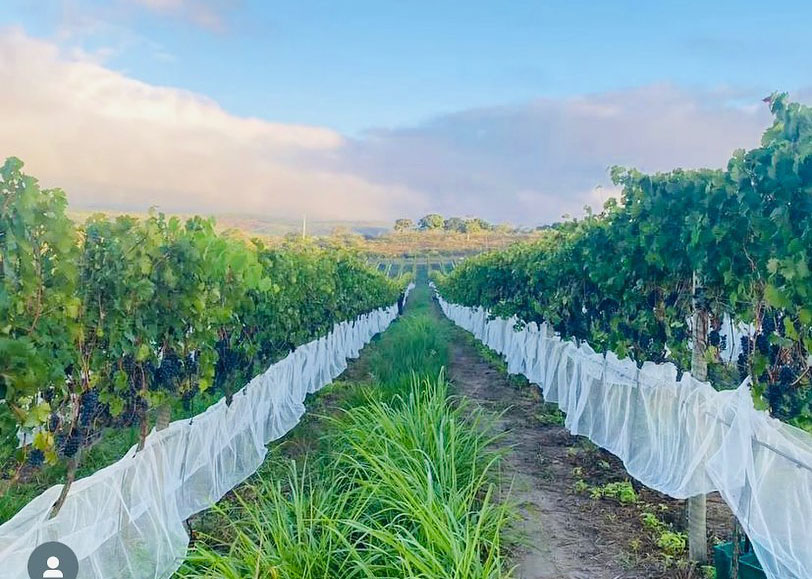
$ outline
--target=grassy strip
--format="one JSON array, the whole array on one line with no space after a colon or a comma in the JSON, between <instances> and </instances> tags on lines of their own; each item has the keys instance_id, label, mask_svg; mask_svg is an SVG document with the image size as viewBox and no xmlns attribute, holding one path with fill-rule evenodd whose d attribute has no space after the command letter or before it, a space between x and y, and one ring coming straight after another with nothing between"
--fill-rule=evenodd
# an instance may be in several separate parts
<instances>
[{"instance_id":1,"label":"grassy strip","mask_svg":"<svg viewBox=\"0 0 812 579\"><path fill-rule=\"evenodd\" d=\"M215 577L298 578L496 578L509 576L502 541L504 527L513 515L509 506L495 498L502 494L497 486L499 455L488 448L494 437L489 418L460 399L451 402L442 370L448 359L448 329L432 311L427 287L421 284L412 295L406 315L377 341L354 368L355 380L328 392L327 399L340 395L343 410L311 420L263 465L262 471L204 522L205 538L198 540L178 576L186 578ZM320 442L291 461L289 449L302 447L297 438L318 435Z\"/></svg>"}]
</instances>

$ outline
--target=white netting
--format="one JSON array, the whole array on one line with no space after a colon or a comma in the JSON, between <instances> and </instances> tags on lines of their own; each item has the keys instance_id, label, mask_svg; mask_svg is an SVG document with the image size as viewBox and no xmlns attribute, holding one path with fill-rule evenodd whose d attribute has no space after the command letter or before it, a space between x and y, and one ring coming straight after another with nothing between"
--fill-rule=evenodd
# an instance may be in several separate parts
<instances>
[{"instance_id":1,"label":"white netting","mask_svg":"<svg viewBox=\"0 0 812 579\"><path fill-rule=\"evenodd\" d=\"M715 391L708 383L697 381L686 372L678 381L676 368L671 364L645 363L640 369L629 359L620 360L613 354L596 354L586 343L578 346L553 335L545 325L528 324L516 332L517 319L490 319L486 310L450 304L438 296L442 309L451 320L497 352L505 356L510 373L521 373L543 390L545 401L557 403L566 414L565 425L572 433L582 435L621 458L630 475L648 486L678 499L718 490L745 529L767 574L772 579L808 579L812 577L812 435L774 419L754 408L747 380L735 391Z\"/></svg>"},{"instance_id":2,"label":"white netting","mask_svg":"<svg viewBox=\"0 0 812 579\"><path fill-rule=\"evenodd\" d=\"M307 394L319 390L347 368L347 358L354 358L374 335L384 330L397 315L397 305L360 316L355 321L338 323L328 335L301 346L236 392L229 407L221 400L193 419L174 421L165 430L151 432L142 451L136 453L134 448L116 463L74 483L58 516L49 520L49 510L61 492L61 485L46 490L0 528L0 566L4 578L27 579L26 562L35 545L56 539L72 548L80 560L79 579L138 578L167 578L182 564L188 543L184 520L207 508L256 471L266 456L265 444L286 434L305 412L304 401Z\"/></svg>"}]
</instances>

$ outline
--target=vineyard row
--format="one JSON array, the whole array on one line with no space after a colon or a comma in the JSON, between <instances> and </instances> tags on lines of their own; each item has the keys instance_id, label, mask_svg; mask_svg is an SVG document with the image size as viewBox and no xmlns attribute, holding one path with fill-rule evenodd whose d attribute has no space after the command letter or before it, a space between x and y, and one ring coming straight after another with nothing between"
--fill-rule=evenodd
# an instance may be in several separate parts
<instances>
[{"instance_id":1,"label":"vineyard row","mask_svg":"<svg viewBox=\"0 0 812 579\"><path fill-rule=\"evenodd\" d=\"M812 553L809 549L810 527L804 514L812 511L812 436L755 410L746 380L737 391L719 392L687 373L678 377L674 364L643 363L641 367L612 353L598 354L584 342L578 345L554 335L549 325L530 323L517 330L518 318L494 318L486 309L450 304L440 297L442 310L454 322L506 358L509 373L522 374L541 389L545 402L556 403L566 415L565 426L571 432L585 437L621 458L629 474L645 485L676 498L689 498L718 491L736 516L753 545L761 565L770 579L802 579L812 576Z\"/></svg>"},{"instance_id":2,"label":"vineyard row","mask_svg":"<svg viewBox=\"0 0 812 579\"><path fill-rule=\"evenodd\" d=\"M169 577L181 566L190 540L184 522L194 514L208 508L256 471L266 457L268 442L279 439L298 423L305 410L305 396L319 390L347 368L347 358L357 358L362 347L398 315L398 307L393 305L363 314L352 321L338 323L325 335L303 345L259 374L234 394L229 404L224 397L196 417L173 422L164 429L150 433L142 450L132 448L121 460L74 484L61 511L54 517L49 517L50 507L62 489L56 485L26 505L20 513L0 527L0 554L5 576L15 579L28 577L27 562L34 546L53 539L67 543L78 557L82 577L104 578L116 576L132 578Z\"/></svg>"},{"instance_id":3,"label":"vineyard row","mask_svg":"<svg viewBox=\"0 0 812 579\"><path fill-rule=\"evenodd\" d=\"M349 252L320 249L305 241L274 246L216 233L213 220L196 217L184 220L153 212L146 218L94 216L78 227L66 215L66 196L59 189L41 189L34 178L23 173L21 161L10 157L0 169L0 411L0 463L4 488L13 487L23 470L67 462L69 484L75 475L83 448L92 447L108 430L140 426L140 444L143 448L152 421L160 428L169 423L172 414L189 415L196 398L210 402L224 396L229 404L236 388L299 345L322 336L337 323L395 302L405 286L405 279L386 279ZM18 431L33 433L32 443L18 448Z\"/></svg>"},{"instance_id":4,"label":"vineyard row","mask_svg":"<svg viewBox=\"0 0 812 579\"><path fill-rule=\"evenodd\" d=\"M708 379L718 388L731 388L749 376L756 405L787 423L812 431L812 151L812 109L775 94L769 101L775 120L756 149L735 152L724 170L671 171L652 175L615 167L612 178L622 190L622 197L608 201L601 212L558 224L545 231L539 240L464 260L448 276L437 276L437 283L444 297L455 304L485 307L496 315L549 325L559 334L636 361L673 362L680 371L707 366ZM735 345L723 344L725 319L753 330ZM720 353L727 348L739 352L734 364L725 363ZM694 338L701 341L702 360L692 359ZM692 320L699 332L693 335Z\"/></svg>"}]
</instances>

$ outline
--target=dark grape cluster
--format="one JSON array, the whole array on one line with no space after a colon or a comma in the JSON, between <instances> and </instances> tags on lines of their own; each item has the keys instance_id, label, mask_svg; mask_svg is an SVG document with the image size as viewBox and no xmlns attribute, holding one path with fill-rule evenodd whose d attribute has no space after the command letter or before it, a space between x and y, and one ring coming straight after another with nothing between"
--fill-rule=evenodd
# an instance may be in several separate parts
<instances>
[{"instance_id":1,"label":"dark grape cluster","mask_svg":"<svg viewBox=\"0 0 812 579\"><path fill-rule=\"evenodd\" d=\"M140 395L140 391L142 386L142 378L146 380L148 385L154 382L155 376L157 369L152 362L141 363L140 366L132 355L125 355L120 362L120 368L127 375L128 379L129 390L126 394L122 393L124 403L123 408L116 421L116 423L122 426L130 426L138 422L146 403Z\"/></svg>"},{"instance_id":2,"label":"dark grape cluster","mask_svg":"<svg viewBox=\"0 0 812 579\"><path fill-rule=\"evenodd\" d=\"M146 402L139 396L137 392L132 392L129 398L125 402L124 408L118 418L118 422L122 425L126 426L130 426L139 422L142 412L146 410Z\"/></svg>"},{"instance_id":3,"label":"dark grape cluster","mask_svg":"<svg viewBox=\"0 0 812 579\"><path fill-rule=\"evenodd\" d=\"M168 352L164 355L159 367L154 372L154 382L156 386L170 392L175 392L183 378L184 374L184 369L182 360L173 352Z\"/></svg>"},{"instance_id":4,"label":"dark grape cluster","mask_svg":"<svg viewBox=\"0 0 812 579\"><path fill-rule=\"evenodd\" d=\"M676 306L678 302L681 294L677 291L671 291L666 297L664 301L666 307L672 307Z\"/></svg>"},{"instance_id":5,"label":"dark grape cluster","mask_svg":"<svg viewBox=\"0 0 812 579\"><path fill-rule=\"evenodd\" d=\"M742 349L738 359L738 369L742 378L746 377L751 370L751 359L754 354L762 355L767 363L766 369L758 376L753 376L757 383L765 385L764 396L769 406L771 415L783 420L788 420L801 414L808 403L807 389L799 386L798 382L804 371L799 360L794 361L781 350L774 337L784 338L785 328L782 314L764 316L760 329L754 338L742 337L741 342Z\"/></svg>"},{"instance_id":6,"label":"dark grape cluster","mask_svg":"<svg viewBox=\"0 0 812 579\"><path fill-rule=\"evenodd\" d=\"M75 456L81 446L82 438L78 431L76 430L61 438L60 450L63 455L68 458L71 458Z\"/></svg>"},{"instance_id":7,"label":"dark grape cluster","mask_svg":"<svg viewBox=\"0 0 812 579\"><path fill-rule=\"evenodd\" d=\"M752 343L749 336L742 336L740 341L741 349L737 361L737 367L740 375L740 379L743 380L749 375L749 361L751 353L751 347Z\"/></svg>"},{"instance_id":8,"label":"dark grape cluster","mask_svg":"<svg viewBox=\"0 0 812 579\"><path fill-rule=\"evenodd\" d=\"M91 388L82 394L80 399L79 424L83 427L89 427L97 416L99 412L99 393L95 388Z\"/></svg>"},{"instance_id":9,"label":"dark grape cluster","mask_svg":"<svg viewBox=\"0 0 812 579\"><path fill-rule=\"evenodd\" d=\"M713 347L717 348L718 350L723 351L727 349L727 336L722 335L718 329L714 329L709 332L708 337L708 344Z\"/></svg>"},{"instance_id":10,"label":"dark grape cluster","mask_svg":"<svg viewBox=\"0 0 812 579\"><path fill-rule=\"evenodd\" d=\"M224 389L228 380L232 377L234 370L243 366L239 352L233 348L227 339L222 339L217 342L215 346L218 356L215 368L215 386L221 389Z\"/></svg>"},{"instance_id":11,"label":"dark grape cluster","mask_svg":"<svg viewBox=\"0 0 812 579\"><path fill-rule=\"evenodd\" d=\"M187 355L184 361L184 365L188 374L190 375L194 375L198 372L199 366L197 357L194 352Z\"/></svg>"},{"instance_id":12,"label":"dark grape cluster","mask_svg":"<svg viewBox=\"0 0 812 579\"><path fill-rule=\"evenodd\" d=\"M27 457L27 461L29 465L35 468L39 468L44 464L45 456L43 451L39 449L34 449L29 452Z\"/></svg>"},{"instance_id":13,"label":"dark grape cluster","mask_svg":"<svg viewBox=\"0 0 812 579\"><path fill-rule=\"evenodd\" d=\"M185 411L190 411L192 407L192 400L195 394L195 390L191 389L183 392L182 391L181 398L182 405Z\"/></svg>"},{"instance_id":14,"label":"dark grape cluster","mask_svg":"<svg viewBox=\"0 0 812 579\"><path fill-rule=\"evenodd\" d=\"M769 355L770 351L770 346L769 339L768 335L761 331L756 337L755 342L755 346L759 353L765 355Z\"/></svg>"},{"instance_id":15,"label":"dark grape cluster","mask_svg":"<svg viewBox=\"0 0 812 579\"><path fill-rule=\"evenodd\" d=\"M128 355L123 357L121 361L121 367L122 371L126 373L131 379L134 375L136 370L136 365L135 360L132 356Z\"/></svg>"},{"instance_id":16,"label":"dark grape cluster","mask_svg":"<svg viewBox=\"0 0 812 579\"><path fill-rule=\"evenodd\" d=\"M701 286L696 288L693 296L694 300L694 307L699 310L707 312L710 311L710 300L706 288Z\"/></svg>"},{"instance_id":17,"label":"dark grape cluster","mask_svg":"<svg viewBox=\"0 0 812 579\"><path fill-rule=\"evenodd\" d=\"M786 420L799 414L804 407L805 401L803 398L803 389L796 387L796 382L799 374L787 365L782 365L777 374L777 378L768 386L766 393L766 397L770 406L771 414L779 419Z\"/></svg>"}]
</instances>

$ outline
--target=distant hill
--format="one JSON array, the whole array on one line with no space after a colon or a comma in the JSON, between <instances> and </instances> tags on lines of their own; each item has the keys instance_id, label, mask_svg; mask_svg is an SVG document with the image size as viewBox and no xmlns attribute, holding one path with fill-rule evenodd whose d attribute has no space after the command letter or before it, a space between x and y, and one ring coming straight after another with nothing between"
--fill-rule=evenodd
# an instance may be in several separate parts
<instances>
[{"instance_id":1,"label":"distant hill","mask_svg":"<svg viewBox=\"0 0 812 579\"><path fill-rule=\"evenodd\" d=\"M275 237L293 233L300 233L302 228L301 220L278 218L266 216L235 214L214 214L218 230L234 229L239 230L250 236L256 235L261 236ZM391 224L384 221L313 221L307 220L307 234L313 236L328 236L336 230L355 233L371 238L380 236L391 231ZM112 216L127 214L142 217L147 213L112 211L68 210L69 216L77 222L82 222L95 213L102 213ZM177 214L182 217L192 216L191 214Z\"/></svg>"},{"instance_id":2,"label":"distant hill","mask_svg":"<svg viewBox=\"0 0 812 579\"><path fill-rule=\"evenodd\" d=\"M218 225L224 228L232 228L261 235L279 236L291 233L299 233L302 229L302 221L298 220L246 215L215 215ZM383 221L313 221L307 220L307 235L318 236L328 235L338 230L361 234L366 237L376 237L391 231L391 224Z\"/></svg>"},{"instance_id":3,"label":"distant hill","mask_svg":"<svg viewBox=\"0 0 812 579\"><path fill-rule=\"evenodd\" d=\"M453 256L461 257L504 247L518 241L528 241L537 237L538 232L533 230L525 231L502 225L492 226L469 233L443 229L412 229L397 231L386 221L360 221L318 220L307 222L307 235L311 238L320 238L318 243L332 247L336 245L355 248L363 253L380 258L398 258L430 255ZM214 214L218 231L232 231L245 238L280 238L291 234L299 236L303 227L301 220L242 214ZM91 214L100 213L110 216L126 214L144 218L147 213L111 211L69 210L68 215L78 223L83 223ZM193 214L171 214L183 218L189 217Z\"/></svg>"}]
</instances>

